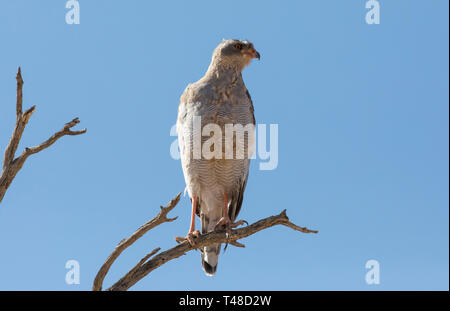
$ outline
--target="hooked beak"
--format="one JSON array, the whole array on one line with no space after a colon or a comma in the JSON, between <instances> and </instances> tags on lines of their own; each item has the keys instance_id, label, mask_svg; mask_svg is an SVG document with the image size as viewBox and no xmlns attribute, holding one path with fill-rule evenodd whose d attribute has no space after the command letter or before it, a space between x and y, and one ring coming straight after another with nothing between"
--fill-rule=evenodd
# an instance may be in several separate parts
<instances>
[{"instance_id":1,"label":"hooked beak","mask_svg":"<svg viewBox=\"0 0 450 311\"><path fill-rule=\"evenodd\" d=\"M252 58L258 58L256 59L260 60L260 53L254 49L251 49L251 52Z\"/></svg>"},{"instance_id":2,"label":"hooked beak","mask_svg":"<svg viewBox=\"0 0 450 311\"><path fill-rule=\"evenodd\" d=\"M251 59L256 58L259 60L260 60L260 53L253 48L248 49L247 51L243 51L244 54L248 55Z\"/></svg>"}]
</instances>

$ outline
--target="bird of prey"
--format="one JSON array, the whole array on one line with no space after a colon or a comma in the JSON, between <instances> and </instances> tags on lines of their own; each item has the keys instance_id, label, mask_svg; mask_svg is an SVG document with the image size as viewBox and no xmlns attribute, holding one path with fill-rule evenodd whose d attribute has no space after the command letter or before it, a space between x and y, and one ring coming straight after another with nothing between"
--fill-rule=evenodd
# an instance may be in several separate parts
<instances>
[{"instance_id":1,"label":"bird of prey","mask_svg":"<svg viewBox=\"0 0 450 311\"><path fill-rule=\"evenodd\" d=\"M232 39L223 41L215 48L210 65L205 75L198 81L187 86L180 99L177 122L177 130L181 161L187 191L191 201L192 207L190 228L186 237L176 237L177 242L187 240L191 245L195 246L195 239L201 233L195 229L195 214L200 218L202 234L217 230L224 230L229 234L232 229L247 222L242 220L235 221L241 208L249 171L250 158L254 148L254 129L255 121L253 104L249 93L244 83L241 72L254 58L260 59L260 55L255 49L251 42ZM221 244L205 247L201 250L203 271L210 276L215 274L217 267ZM208 143L209 137L204 130L209 123L217 126L221 131L219 139L214 144ZM246 127L243 133L244 140L235 131L231 139L225 135L227 125ZM214 151L214 157L204 157L205 147L208 151ZM226 153L226 143L232 150L232 156ZM195 124L196 120L200 120L201 126L196 128ZM243 156L236 155L244 148ZM199 143L195 144L198 137Z\"/></svg>"}]
</instances>

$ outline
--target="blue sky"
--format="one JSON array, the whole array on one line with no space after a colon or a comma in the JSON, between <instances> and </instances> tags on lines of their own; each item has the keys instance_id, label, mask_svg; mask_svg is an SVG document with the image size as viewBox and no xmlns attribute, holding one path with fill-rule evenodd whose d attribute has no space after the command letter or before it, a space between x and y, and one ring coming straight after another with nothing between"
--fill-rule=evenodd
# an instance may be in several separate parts
<instances>
[{"instance_id":1,"label":"blue sky","mask_svg":"<svg viewBox=\"0 0 450 311\"><path fill-rule=\"evenodd\" d=\"M287 209L291 221L320 231L318 235L305 235L284 227L274 227L243 240L246 249L231 247L221 256L217 274L211 279L202 272L199 252L192 252L161 267L134 286L133 290L449 290L449 125L448 0L381 1L381 24L365 24L365 1L261 1L90 1L80 0L80 25L67 25L65 1L0 1L0 148L2 153L12 133L15 119L15 74L20 64L24 80L24 107L38 106L24 134L20 148L38 144L77 115L88 132L82 136L61 138L54 146L30 158L12 184L0 206L0 290L89 290L96 272L118 242L148 220L185 186L180 163L170 158L170 127L175 123L179 98L187 84L198 80L208 67L212 51L223 38L250 39L261 54L261 61L252 63L244 72L244 79L253 99L257 123L279 125L279 165L274 171L259 171L258 160L253 161L240 217L251 222ZM185 196L171 215L180 217L177 221L157 227L129 248L112 267L104 286L111 285L149 251L159 246L165 249L175 245L174 236L186 234L189 224L189 200ZM365 284L365 263L372 258L380 262L380 285ZM66 285L66 260L78 260L81 274L80 285Z\"/></svg>"}]
</instances>

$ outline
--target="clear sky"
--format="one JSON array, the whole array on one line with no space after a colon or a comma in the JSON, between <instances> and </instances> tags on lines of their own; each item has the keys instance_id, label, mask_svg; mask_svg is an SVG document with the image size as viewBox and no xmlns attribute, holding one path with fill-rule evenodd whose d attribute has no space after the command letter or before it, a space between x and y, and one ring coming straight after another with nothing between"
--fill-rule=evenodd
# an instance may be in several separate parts
<instances>
[{"instance_id":1,"label":"clear sky","mask_svg":"<svg viewBox=\"0 0 450 311\"><path fill-rule=\"evenodd\" d=\"M197 81L207 69L213 48L224 38L250 39L261 54L261 61L254 61L244 72L244 79L253 99L257 123L279 125L279 161L276 170L259 171L260 158L253 161L240 217L250 222L286 210L292 222L320 231L318 235L305 235L285 227L274 227L243 240L246 249L231 247L220 257L217 275L211 279L202 272L199 252L192 252L161 267L131 288L137 290L449 290L449 89L448 0L381 0L380 25L366 25L365 0L338 1L318 0L280 2L270 1L80 1L80 25L65 24L66 1L0 1L0 149L3 154L15 124L15 76L18 65L22 66L24 84L24 107L38 106L24 134L20 148L37 145L77 115L88 130L86 135L62 138L54 146L30 158L12 184L0 206L0 290L89 290L98 269L119 241L155 215L160 208L185 187L180 162L170 157L170 130L176 120L179 97L188 83ZM172 214L180 219L151 231L125 252L113 266L104 284L108 287L152 249L173 247L176 235L185 235L189 225L190 200L184 196ZM372 258L380 263L380 285L367 285L365 263ZM80 262L80 285L68 285L65 281L67 260Z\"/></svg>"}]
</instances>

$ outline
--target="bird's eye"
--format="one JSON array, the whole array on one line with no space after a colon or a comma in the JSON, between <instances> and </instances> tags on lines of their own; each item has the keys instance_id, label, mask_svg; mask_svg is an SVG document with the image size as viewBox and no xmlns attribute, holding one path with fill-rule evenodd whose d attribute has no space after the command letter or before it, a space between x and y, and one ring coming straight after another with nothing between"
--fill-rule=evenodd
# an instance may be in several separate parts
<instances>
[{"instance_id":1,"label":"bird's eye","mask_svg":"<svg viewBox=\"0 0 450 311\"><path fill-rule=\"evenodd\" d=\"M233 46L237 49L240 50L242 50L243 46L241 43L237 43Z\"/></svg>"}]
</instances>

